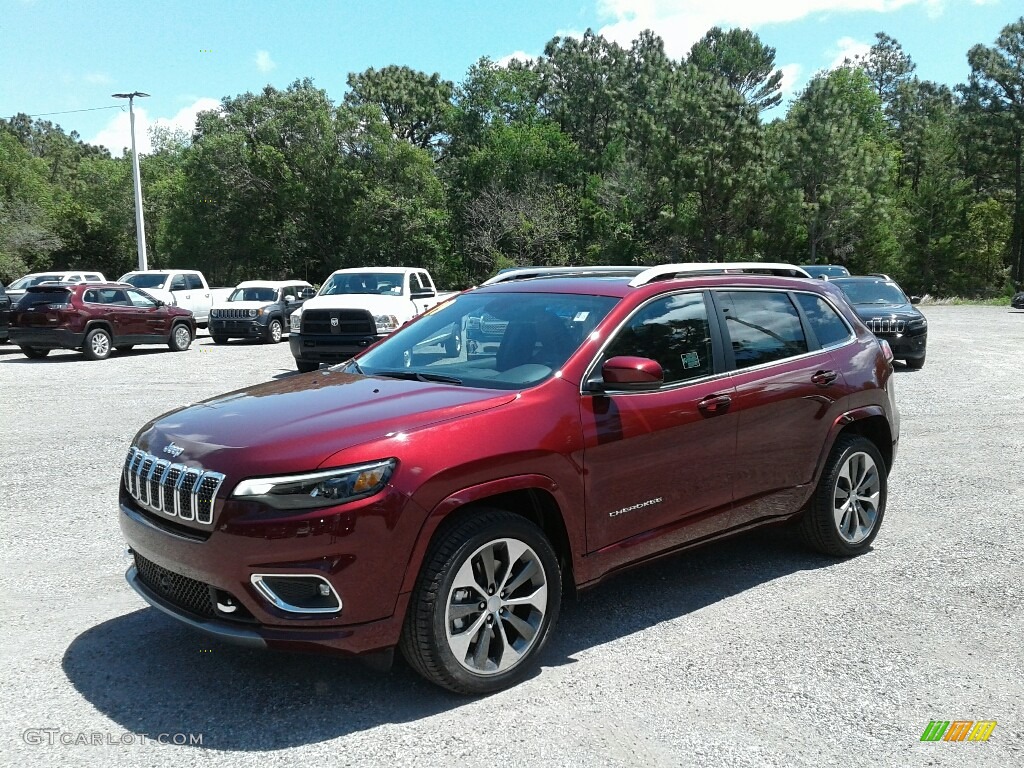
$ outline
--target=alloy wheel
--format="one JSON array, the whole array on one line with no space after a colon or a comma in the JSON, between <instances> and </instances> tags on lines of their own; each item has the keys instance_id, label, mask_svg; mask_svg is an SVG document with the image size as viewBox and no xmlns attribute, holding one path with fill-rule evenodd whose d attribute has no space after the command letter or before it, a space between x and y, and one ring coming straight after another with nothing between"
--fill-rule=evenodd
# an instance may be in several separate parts
<instances>
[{"instance_id":1,"label":"alloy wheel","mask_svg":"<svg viewBox=\"0 0 1024 768\"><path fill-rule=\"evenodd\" d=\"M854 452L847 457L837 478L833 494L833 514L839 535L845 541L851 544L858 544L870 535L878 518L881 489L881 481L878 468L871 456L863 452Z\"/></svg>"}]
</instances>

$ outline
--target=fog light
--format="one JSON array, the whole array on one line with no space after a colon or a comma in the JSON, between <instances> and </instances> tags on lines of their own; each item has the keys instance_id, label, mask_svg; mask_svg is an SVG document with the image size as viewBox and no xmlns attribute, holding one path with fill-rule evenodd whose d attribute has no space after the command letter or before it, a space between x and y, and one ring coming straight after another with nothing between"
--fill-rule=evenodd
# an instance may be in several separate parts
<instances>
[{"instance_id":1,"label":"fog light","mask_svg":"<svg viewBox=\"0 0 1024 768\"><path fill-rule=\"evenodd\" d=\"M309 574L252 574L251 582L259 594L280 610L292 613L314 614L339 613L342 609L342 600L324 576Z\"/></svg>"}]
</instances>

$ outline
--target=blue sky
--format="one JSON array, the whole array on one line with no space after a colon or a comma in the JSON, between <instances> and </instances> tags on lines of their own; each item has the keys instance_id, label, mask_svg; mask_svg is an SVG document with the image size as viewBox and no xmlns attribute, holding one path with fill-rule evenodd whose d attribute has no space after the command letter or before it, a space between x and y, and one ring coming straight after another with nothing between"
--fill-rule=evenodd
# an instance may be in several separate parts
<instances>
[{"instance_id":1,"label":"blue sky","mask_svg":"<svg viewBox=\"0 0 1024 768\"><path fill-rule=\"evenodd\" d=\"M879 30L897 39L916 64L919 77L952 85L967 79L966 51L976 43L992 44L1002 28L1024 14L1021 0L503 0L391 0L292 0L0 0L0 116L106 108L44 117L118 153L129 143L127 110L118 110L110 93L139 90L152 95L135 103L141 149L146 149L145 128L155 123L191 128L196 110L214 107L222 97L259 90L268 83L283 88L296 79L309 76L337 102L345 95L347 73L394 64L405 65L458 82L481 55L500 61L512 55L536 56L554 35L580 35L588 26L626 46L646 27L663 37L669 54L678 59L713 25L750 28L777 50L776 65L784 70L787 95L797 92L816 71L832 66L845 55L867 50Z\"/></svg>"}]
</instances>

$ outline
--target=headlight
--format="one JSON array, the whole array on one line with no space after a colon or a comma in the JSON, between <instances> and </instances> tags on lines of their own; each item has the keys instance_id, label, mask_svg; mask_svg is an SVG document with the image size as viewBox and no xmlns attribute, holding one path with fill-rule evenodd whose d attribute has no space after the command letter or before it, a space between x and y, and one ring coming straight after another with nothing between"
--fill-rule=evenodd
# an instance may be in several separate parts
<instances>
[{"instance_id":1,"label":"headlight","mask_svg":"<svg viewBox=\"0 0 1024 768\"><path fill-rule=\"evenodd\" d=\"M277 509L298 510L334 506L368 497L380 491L390 478L396 463L394 458L373 463L316 472L307 474L245 480L238 484L232 493L232 497L264 503Z\"/></svg>"},{"instance_id":2,"label":"headlight","mask_svg":"<svg viewBox=\"0 0 1024 768\"><path fill-rule=\"evenodd\" d=\"M210 313L211 317L215 318L219 316L220 312L220 310L214 309L212 309Z\"/></svg>"},{"instance_id":3,"label":"headlight","mask_svg":"<svg viewBox=\"0 0 1024 768\"><path fill-rule=\"evenodd\" d=\"M248 316L251 318L255 318L259 314L258 310L254 309L249 309L248 312Z\"/></svg>"},{"instance_id":4,"label":"headlight","mask_svg":"<svg viewBox=\"0 0 1024 768\"><path fill-rule=\"evenodd\" d=\"M399 327L399 323L397 317L393 315L375 315L374 320L376 324L377 333L389 333L395 330Z\"/></svg>"},{"instance_id":5,"label":"headlight","mask_svg":"<svg viewBox=\"0 0 1024 768\"><path fill-rule=\"evenodd\" d=\"M290 332L297 333L301 331L301 310L297 310L290 315L289 325L290 327Z\"/></svg>"},{"instance_id":6,"label":"headlight","mask_svg":"<svg viewBox=\"0 0 1024 768\"><path fill-rule=\"evenodd\" d=\"M922 329L927 328L927 323L926 319L922 318L918 318L912 320L908 322L907 326L908 330L918 330Z\"/></svg>"}]
</instances>

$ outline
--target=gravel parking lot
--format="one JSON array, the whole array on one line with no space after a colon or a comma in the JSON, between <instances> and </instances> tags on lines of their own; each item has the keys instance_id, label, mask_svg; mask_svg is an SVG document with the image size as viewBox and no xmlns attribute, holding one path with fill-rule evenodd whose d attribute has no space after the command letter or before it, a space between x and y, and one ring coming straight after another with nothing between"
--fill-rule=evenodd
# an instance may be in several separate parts
<instances>
[{"instance_id":1,"label":"gravel parking lot","mask_svg":"<svg viewBox=\"0 0 1024 768\"><path fill-rule=\"evenodd\" d=\"M0 646L4 676L0 701L0 756L6 765L58 766L529 765L574 766L1007 766L1024 764L1024 524L1024 314L993 307L928 307L931 349L923 371L898 368L896 380L903 432L885 522L871 552L853 561L835 561L804 551L785 530L766 531L670 558L622 575L566 605L540 672L514 689L481 700L452 696L422 681L401 662L386 674L349 660L250 651L208 640L147 607L123 581L127 561L115 514L119 474L132 435L151 417L202 398L295 371L287 345L215 344L203 333L185 354L149 346L96 363L68 351L30 362L14 347L0 345L0 517L3 521ZM997 720L988 742L922 743L919 738L930 720Z\"/></svg>"}]
</instances>

